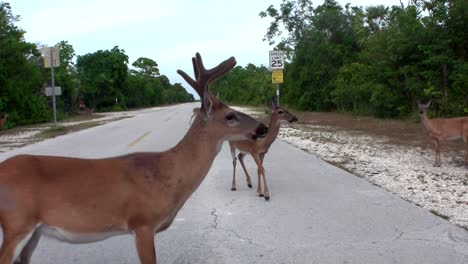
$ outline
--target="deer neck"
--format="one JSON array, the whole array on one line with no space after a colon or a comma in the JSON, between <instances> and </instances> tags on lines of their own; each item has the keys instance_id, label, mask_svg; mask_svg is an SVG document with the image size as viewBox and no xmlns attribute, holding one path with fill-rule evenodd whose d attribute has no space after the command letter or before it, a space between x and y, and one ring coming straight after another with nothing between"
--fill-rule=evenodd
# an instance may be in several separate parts
<instances>
[{"instance_id":1,"label":"deer neck","mask_svg":"<svg viewBox=\"0 0 468 264\"><path fill-rule=\"evenodd\" d=\"M433 131L433 128L431 120L428 118L427 113L425 110L421 116L424 127L429 131Z\"/></svg>"},{"instance_id":2,"label":"deer neck","mask_svg":"<svg viewBox=\"0 0 468 264\"><path fill-rule=\"evenodd\" d=\"M211 131L206 124L207 123L197 116L192 125L182 140L174 147L167 152L167 156L171 162L169 172L174 178L175 186L180 190L174 193L181 197L173 197L183 203L201 183L207 174L211 166L223 143L223 139Z\"/></svg>"},{"instance_id":3,"label":"deer neck","mask_svg":"<svg viewBox=\"0 0 468 264\"><path fill-rule=\"evenodd\" d=\"M272 114L270 118L269 129L268 127L268 132L264 140L265 144L265 145L270 146L275 140L279 132L280 126L280 124L278 116L274 114Z\"/></svg>"}]
</instances>

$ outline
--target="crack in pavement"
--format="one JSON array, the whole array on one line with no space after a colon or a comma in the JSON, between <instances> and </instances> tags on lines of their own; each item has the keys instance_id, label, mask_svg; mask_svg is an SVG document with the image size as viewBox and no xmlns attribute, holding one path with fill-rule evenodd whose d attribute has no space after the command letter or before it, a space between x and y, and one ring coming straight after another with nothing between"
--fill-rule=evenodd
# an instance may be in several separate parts
<instances>
[{"instance_id":1,"label":"crack in pavement","mask_svg":"<svg viewBox=\"0 0 468 264\"><path fill-rule=\"evenodd\" d=\"M397 240L401 238L401 237L407 233L403 232L400 231L400 234L392 240Z\"/></svg>"},{"instance_id":2,"label":"crack in pavement","mask_svg":"<svg viewBox=\"0 0 468 264\"><path fill-rule=\"evenodd\" d=\"M236 199L232 199L232 200L224 205L226 207L230 205L232 205L235 200Z\"/></svg>"},{"instance_id":3,"label":"crack in pavement","mask_svg":"<svg viewBox=\"0 0 468 264\"><path fill-rule=\"evenodd\" d=\"M231 229L225 228L218 228L219 230L223 230L233 234L239 239L242 241L244 241L248 242L248 243L256 246L260 246L259 244L255 243L252 239L245 237L244 237L240 235L235 231Z\"/></svg>"},{"instance_id":4,"label":"crack in pavement","mask_svg":"<svg viewBox=\"0 0 468 264\"><path fill-rule=\"evenodd\" d=\"M217 219L218 219L218 215L216 214L216 210L214 207L211 212L211 215L214 217L212 227L215 229L217 229L218 224Z\"/></svg>"},{"instance_id":5,"label":"crack in pavement","mask_svg":"<svg viewBox=\"0 0 468 264\"><path fill-rule=\"evenodd\" d=\"M260 246L260 245L256 243L250 238L242 236L240 234L233 230L228 228L224 228L217 226L219 225L218 220L219 217L216 212L216 208L212 208L212 210L210 213L213 217L213 221L211 225L211 226L213 229L222 230L233 234L239 239L242 241L244 241L248 242L248 243L256 246ZM227 204L231 204L234 200L233 200ZM211 229L208 233L212 231Z\"/></svg>"}]
</instances>

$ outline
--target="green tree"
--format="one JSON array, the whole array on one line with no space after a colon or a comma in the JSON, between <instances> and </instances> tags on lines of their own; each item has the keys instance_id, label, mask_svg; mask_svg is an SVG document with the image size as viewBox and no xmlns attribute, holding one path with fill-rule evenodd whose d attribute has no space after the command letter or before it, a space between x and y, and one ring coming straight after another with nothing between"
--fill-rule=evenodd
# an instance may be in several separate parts
<instances>
[{"instance_id":1,"label":"green tree","mask_svg":"<svg viewBox=\"0 0 468 264\"><path fill-rule=\"evenodd\" d=\"M128 70L127 64L128 58L123 49L119 49L117 46L110 50L100 50L94 53L87 54L82 56L78 56L76 66L81 88L82 95L87 104L98 109L122 109L126 108L126 101L124 96L124 92L127 84Z\"/></svg>"},{"instance_id":2,"label":"green tree","mask_svg":"<svg viewBox=\"0 0 468 264\"><path fill-rule=\"evenodd\" d=\"M415 110L417 100L426 100L432 96L436 115L463 115L468 105L467 72L468 45L466 45L468 20L467 14L468 2L463 0L439 0L415 1L406 6L369 6L364 9L347 5L342 7L333 0L327 0L313 9L312 2L305 0L284 0L278 9L272 6L260 13L261 17L273 19L264 38L272 43L281 36L277 48L288 49L290 62L286 64L286 78L283 101L292 106L307 110L332 110L337 109L386 117L405 116Z\"/></svg>"},{"instance_id":3,"label":"green tree","mask_svg":"<svg viewBox=\"0 0 468 264\"><path fill-rule=\"evenodd\" d=\"M422 10L429 12L428 16L421 19L424 26L423 39L419 46L424 55L424 59L418 65L421 73L421 77L426 84L426 90L434 86L436 92L431 94L435 96L436 105L438 112L444 115L461 115L468 104L468 90L466 86L467 71L468 47L467 42L468 34L466 30L468 26L468 2L461 0L431 0L422 2Z\"/></svg>"},{"instance_id":4,"label":"green tree","mask_svg":"<svg viewBox=\"0 0 468 264\"><path fill-rule=\"evenodd\" d=\"M262 105L267 103L268 99L274 96L275 90L274 86L271 82L271 75L266 67L258 67L252 64L248 64L245 68L241 66L236 67L211 85L210 89L214 95L218 96L223 100L230 103L239 104Z\"/></svg>"},{"instance_id":5,"label":"green tree","mask_svg":"<svg viewBox=\"0 0 468 264\"><path fill-rule=\"evenodd\" d=\"M79 91L77 83L75 79L76 74L76 70L75 65L73 60L75 56L75 52L73 46L67 41L61 41L55 45L60 49L60 66L54 69L55 75L55 85L62 87L62 95L57 97L57 108L62 111L66 113L72 113L78 109L78 101ZM46 77L50 84L50 69L47 69L46 73Z\"/></svg>"},{"instance_id":6,"label":"green tree","mask_svg":"<svg viewBox=\"0 0 468 264\"><path fill-rule=\"evenodd\" d=\"M335 106L331 94L335 88L333 80L340 67L347 61L351 61L359 49L355 39L353 28L353 16L355 11L348 6L344 9L332 0L325 1L323 5L319 5L314 9L311 1L302 0L298 1L284 1L279 11L270 6L267 11L259 14L263 17L270 16L273 20L267 32L267 38L271 39L280 34L282 27L286 28L289 35L280 44L294 50L291 57L292 61L286 66L286 78L284 98L287 104L306 110L332 110Z\"/></svg>"},{"instance_id":7,"label":"green tree","mask_svg":"<svg viewBox=\"0 0 468 264\"><path fill-rule=\"evenodd\" d=\"M138 70L133 70L130 72L138 74L146 78L146 79L153 78L154 78L160 75L158 67L158 64L153 60L148 58L142 57L141 57L131 64Z\"/></svg>"},{"instance_id":8,"label":"green tree","mask_svg":"<svg viewBox=\"0 0 468 264\"><path fill-rule=\"evenodd\" d=\"M8 3L0 2L0 111L9 113L10 118L7 125L24 124L46 121L50 116L45 105L45 99L42 93L42 85L44 81L41 75L40 68L36 64L39 60L40 55L35 45L24 40L24 31L13 24L19 21L19 16L14 16Z\"/></svg>"}]
</instances>

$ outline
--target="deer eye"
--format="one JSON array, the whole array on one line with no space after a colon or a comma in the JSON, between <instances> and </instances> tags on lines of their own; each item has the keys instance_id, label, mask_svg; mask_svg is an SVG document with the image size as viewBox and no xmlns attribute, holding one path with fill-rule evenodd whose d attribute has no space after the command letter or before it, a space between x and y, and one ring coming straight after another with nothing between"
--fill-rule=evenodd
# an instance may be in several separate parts
<instances>
[{"instance_id":1,"label":"deer eye","mask_svg":"<svg viewBox=\"0 0 468 264\"><path fill-rule=\"evenodd\" d=\"M284 112L280 110L281 111L278 111L279 114L283 114Z\"/></svg>"},{"instance_id":2,"label":"deer eye","mask_svg":"<svg viewBox=\"0 0 468 264\"><path fill-rule=\"evenodd\" d=\"M229 114L225 117L227 119L225 120L231 121L235 120L238 118L234 115L236 114L231 113Z\"/></svg>"}]
</instances>

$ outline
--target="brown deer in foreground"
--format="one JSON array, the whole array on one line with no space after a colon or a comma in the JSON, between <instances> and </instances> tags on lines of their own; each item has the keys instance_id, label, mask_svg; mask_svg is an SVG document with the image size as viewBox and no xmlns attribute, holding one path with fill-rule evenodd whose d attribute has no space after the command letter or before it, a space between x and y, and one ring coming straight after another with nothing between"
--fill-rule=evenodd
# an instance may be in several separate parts
<instances>
[{"instance_id":1,"label":"brown deer in foreground","mask_svg":"<svg viewBox=\"0 0 468 264\"><path fill-rule=\"evenodd\" d=\"M6 121L9 116L8 113L5 112L0 120L0 129L3 129L5 125Z\"/></svg>"},{"instance_id":2,"label":"brown deer in foreground","mask_svg":"<svg viewBox=\"0 0 468 264\"><path fill-rule=\"evenodd\" d=\"M273 100L269 102L269 107L271 114L270 119L270 123L266 137L255 141L229 141L230 149L233 161L233 168L232 191L236 190L235 172L236 170L236 150L239 150L238 158L245 173L248 187L252 188L251 178L248 173L243 160L246 154L250 154L256 163L258 168L258 177L257 194L269 201L270 196L266 180L265 171L263 164L264 157L275 140L279 132L280 126L282 122L287 122L291 123L298 120L295 116L284 109L276 105ZM263 177L263 181L264 189L262 193L261 185L261 177Z\"/></svg>"},{"instance_id":3,"label":"brown deer in foreground","mask_svg":"<svg viewBox=\"0 0 468 264\"><path fill-rule=\"evenodd\" d=\"M468 165L468 116L463 117L447 118L437 118L429 119L427 115L427 110L432 102L430 100L429 103L425 104L418 103L419 111L424 127L427 129L430 135L434 142L436 155L435 160L434 166L441 166L441 146L444 141L450 140L454 140L462 138L465 144L465 150L464 161L465 165Z\"/></svg>"},{"instance_id":4,"label":"brown deer in foreground","mask_svg":"<svg viewBox=\"0 0 468 264\"><path fill-rule=\"evenodd\" d=\"M137 251L141 264L156 264L155 234L168 228L179 210L204 179L225 140L254 140L267 134L267 127L250 117L226 106L209 92L208 87L210 83L230 70L237 63L233 57L208 70L204 68L201 57L198 53L192 60L195 74L195 81L181 70L177 71L195 90L201 98L201 108L191 127L181 141L174 147L164 152L155 153L135 153L112 158L94 159L31 155L18 155L0 163L0 223L3 229L3 242L0 249L0 264L21 263L29 263L32 254L42 234L64 241L74 243L87 243L101 240L117 235L134 234Z\"/></svg>"}]
</instances>

